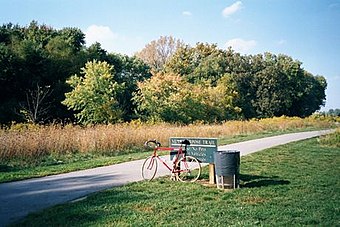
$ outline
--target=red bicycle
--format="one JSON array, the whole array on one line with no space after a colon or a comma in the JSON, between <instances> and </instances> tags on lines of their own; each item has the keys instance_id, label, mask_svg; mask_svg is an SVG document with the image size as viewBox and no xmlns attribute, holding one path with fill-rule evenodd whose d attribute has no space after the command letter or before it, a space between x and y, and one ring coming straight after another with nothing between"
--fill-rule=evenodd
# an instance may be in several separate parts
<instances>
[{"instance_id":1,"label":"red bicycle","mask_svg":"<svg viewBox=\"0 0 340 227\"><path fill-rule=\"evenodd\" d=\"M162 147L159 141L154 140L150 140L145 142L145 146L149 148L153 148L153 154L145 160L142 166L142 177L146 180L150 180L154 179L158 169L158 160L171 172L171 179L178 180L184 182L193 182L197 180L200 176L201 172L201 166L199 161L194 157L186 155L187 151L187 147L191 143L187 140L181 141L181 145L179 148L167 147ZM172 167L161 157L157 153L157 151L177 151L172 161Z\"/></svg>"}]
</instances>

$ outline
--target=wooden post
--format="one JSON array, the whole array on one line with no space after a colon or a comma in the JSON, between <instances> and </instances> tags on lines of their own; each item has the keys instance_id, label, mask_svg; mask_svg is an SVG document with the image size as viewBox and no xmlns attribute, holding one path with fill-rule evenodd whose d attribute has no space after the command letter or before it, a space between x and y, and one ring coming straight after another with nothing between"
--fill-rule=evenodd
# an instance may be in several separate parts
<instances>
[{"instance_id":1,"label":"wooden post","mask_svg":"<svg viewBox=\"0 0 340 227\"><path fill-rule=\"evenodd\" d=\"M214 164L210 163L209 166L209 184L215 184L215 175Z\"/></svg>"}]
</instances>

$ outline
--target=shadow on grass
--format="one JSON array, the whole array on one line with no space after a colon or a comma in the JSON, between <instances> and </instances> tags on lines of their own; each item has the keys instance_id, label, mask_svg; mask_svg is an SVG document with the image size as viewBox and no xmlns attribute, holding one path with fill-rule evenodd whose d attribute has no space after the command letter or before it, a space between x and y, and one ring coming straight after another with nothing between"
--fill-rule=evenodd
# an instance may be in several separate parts
<instances>
[{"instance_id":1,"label":"shadow on grass","mask_svg":"<svg viewBox=\"0 0 340 227\"><path fill-rule=\"evenodd\" d=\"M264 176L252 175L240 174L240 181L242 182L240 186L240 187L245 188L249 188L262 187L278 185L285 185L290 184L290 181L279 179L279 177L275 176L269 176L271 177Z\"/></svg>"}]
</instances>

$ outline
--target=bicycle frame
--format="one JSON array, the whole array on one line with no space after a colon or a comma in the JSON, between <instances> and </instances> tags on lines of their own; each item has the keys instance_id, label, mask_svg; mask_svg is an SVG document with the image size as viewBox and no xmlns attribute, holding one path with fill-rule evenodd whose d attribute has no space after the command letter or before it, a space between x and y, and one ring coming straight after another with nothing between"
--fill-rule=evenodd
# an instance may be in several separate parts
<instances>
[{"instance_id":1,"label":"bicycle frame","mask_svg":"<svg viewBox=\"0 0 340 227\"><path fill-rule=\"evenodd\" d=\"M175 157L172 162L173 166L172 168L170 167L166 161L157 154L157 151L171 151L169 152L176 150L176 148L158 147L157 146L154 150L152 157L155 158L156 158L172 173L178 173L182 171L180 170L176 170L174 167L178 160L180 159L181 155L185 155L185 151L184 153L182 147L178 148L178 150Z\"/></svg>"},{"instance_id":2,"label":"bicycle frame","mask_svg":"<svg viewBox=\"0 0 340 227\"><path fill-rule=\"evenodd\" d=\"M145 160L142 166L142 177L147 180L152 180L155 176L157 172L158 166L158 161L164 165L172 174L171 179L179 180L185 182L193 182L197 180L200 176L201 168L199 161L194 157L187 155L187 145L190 145L190 142L187 140L182 141L180 148L169 147L171 148L165 147L161 147L161 145L158 141L154 140L150 140L145 142L145 146L153 149L153 154ZM175 157L171 160L172 162L172 166L164 159L158 155L157 151L176 151ZM150 146L151 143L154 146ZM192 171L197 170L198 171Z\"/></svg>"}]
</instances>

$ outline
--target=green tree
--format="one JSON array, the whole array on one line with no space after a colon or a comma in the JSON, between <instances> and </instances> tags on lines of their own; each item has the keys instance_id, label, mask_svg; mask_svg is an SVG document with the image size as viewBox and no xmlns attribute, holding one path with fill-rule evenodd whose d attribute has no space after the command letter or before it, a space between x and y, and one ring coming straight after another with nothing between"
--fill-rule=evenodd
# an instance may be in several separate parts
<instances>
[{"instance_id":1,"label":"green tree","mask_svg":"<svg viewBox=\"0 0 340 227\"><path fill-rule=\"evenodd\" d=\"M267 52L264 56L264 63L265 67L261 70L255 73L253 81L253 86L255 86L255 97L253 97L252 104L256 111L257 117L268 117L279 116L283 115L287 113L292 101L291 96L292 92L291 89L288 76L282 69L279 65L277 56L273 55Z\"/></svg>"},{"instance_id":2,"label":"green tree","mask_svg":"<svg viewBox=\"0 0 340 227\"><path fill-rule=\"evenodd\" d=\"M137 83L151 77L150 70L164 72L164 77L175 75L181 77L183 90L167 98L177 107L181 107L186 110L191 108L193 114L179 110L173 111L175 107L168 108L169 116L183 112L178 118L182 121L193 121L197 119L204 119L208 121L217 121L231 119L242 114L244 118L279 116L283 114L290 116L307 116L320 108L325 103L325 91L327 84L324 77L312 75L301 67L302 63L284 55L276 55L268 53L251 56L244 56L235 52L230 48L226 50L220 50L215 44L199 43L194 47L186 46L181 42L171 37L162 37L158 40L152 42L139 54L149 52L149 60L140 56L130 57L118 54L109 53L97 42L86 49L84 39L85 35L78 28L65 28L57 30L33 20L28 26L23 27L9 23L0 26L0 123L25 120L19 113L23 106L27 106L27 94L37 90L37 86L44 88L49 87L52 93L44 98L43 104L49 104L48 111L44 115L51 119L67 119L73 116L73 109L69 110L60 102L65 99L64 94L71 89L65 82L69 75L79 74L81 68L86 62L94 60L106 62L114 67L113 80L119 84L125 84L125 89L114 96L119 105L119 109L124 110L124 120L129 120L135 118L134 109L140 108L140 103L131 101L132 95L138 88ZM187 102L178 102L178 97ZM196 113L195 106L189 103L194 103L198 108ZM222 98L218 102L213 99ZM176 117L169 117L175 121ZM242 113L238 112L240 106Z\"/></svg>"},{"instance_id":3,"label":"green tree","mask_svg":"<svg viewBox=\"0 0 340 227\"><path fill-rule=\"evenodd\" d=\"M149 79L143 82L138 83L138 92L134 95L133 99L137 105L141 115L150 119L171 122L191 123L197 121L212 122L233 119L236 117L240 109L234 106L234 99L238 94L231 88L228 76L221 78L217 86L211 86L211 83L207 82L194 84L190 83L184 78L178 75L170 73L157 73Z\"/></svg>"},{"instance_id":4,"label":"green tree","mask_svg":"<svg viewBox=\"0 0 340 227\"><path fill-rule=\"evenodd\" d=\"M242 110L237 104L236 101L239 95L231 79L231 74L226 74L219 79L216 83L216 86L208 83L205 84L200 94L202 102L204 103L205 115L203 120L208 119L205 121L212 122L218 122L235 119L239 118Z\"/></svg>"},{"instance_id":5,"label":"green tree","mask_svg":"<svg viewBox=\"0 0 340 227\"><path fill-rule=\"evenodd\" d=\"M210 44L197 43L196 47L185 46L180 48L176 51L171 59L166 63L165 67L165 71L178 74L185 77L192 83L202 80L213 79L217 80L216 76L219 72L224 71L220 66L223 53L223 51L219 50L215 44L210 45Z\"/></svg>"},{"instance_id":6,"label":"green tree","mask_svg":"<svg viewBox=\"0 0 340 227\"><path fill-rule=\"evenodd\" d=\"M329 109L325 114L332 116L336 116L340 117L340 109L336 108L337 109Z\"/></svg>"},{"instance_id":7,"label":"green tree","mask_svg":"<svg viewBox=\"0 0 340 227\"><path fill-rule=\"evenodd\" d=\"M86 53L87 61L97 60L100 61L105 61L109 62L108 55L107 51L102 48L100 43L96 42L90 46L86 49Z\"/></svg>"},{"instance_id":8,"label":"green tree","mask_svg":"<svg viewBox=\"0 0 340 227\"><path fill-rule=\"evenodd\" d=\"M322 76L314 76L310 73L306 71L302 72L300 84L301 90L298 91L297 95L293 101L290 111L290 116L296 116L305 117L310 115L314 113L315 111L320 110L321 106L324 106L326 98L325 92L327 85L326 79Z\"/></svg>"},{"instance_id":9,"label":"green tree","mask_svg":"<svg viewBox=\"0 0 340 227\"><path fill-rule=\"evenodd\" d=\"M186 123L191 121L190 117L187 112L192 110L190 109L184 108L184 103L188 103L188 99L191 99L189 91L190 84L186 82L183 78L175 74L156 73L149 79L143 82L139 82L138 85L139 90L135 94L133 98L141 117L158 121L177 122L184 122ZM195 108L194 111L196 111L201 108ZM193 101L192 103L198 104Z\"/></svg>"},{"instance_id":10,"label":"green tree","mask_svg":"<svg viewBox=\"0 0 340 227\"><path fill-rule=\"evenodd\" d=\"M37 84L41 87L51 87L52 94L45 98L44 102L49 103L50 107L48 113L49 119L63 119L72 115L60 102L64 99L64 94L66 91L65 81L69 76L78 72L81 67L85 64L86 60L83 49L84 39L84 35L79 29L73 28L68 28L57 30L45 25L39 25L36 21L32 21L27 27L21 27L17 25L7 24L0 27L0 50L1 54L0 61L0 97L0 123L6 123L12 121L20 121L24 120L19 113L23 106L27 106L27 93L37 90Z\"/></svg>"},{"instance_id":11,"label":"green tree","mask_svg":"<svg viewBox=\"0 0 340 227\"><path fill-rule=\"evenodd\" d=\"M136 57L130 57L126 55L116 54L112 53L108 55L108 61L114 66L115 70L115 80L119 83L124 83L125 87L124 91L119 94L117 98L121 106L124 110L124 120L127 121L136 118L135 113L136 105L132 101L133 93L138 89L137 83L145 80L151 77L150 67L140 59Z\"/></svg>"},{"instance_id":12,"label":"green tree","mask_svg":"<svg viewBox=\"0 0 340 227\"><path fill-rule=\"evenodd\" d=\"M242 112L245 118L255 118L279 116L283 115L292 116L298 116L302 117L310 115L317 110L323 105L325 98L325 94L326 82L323 76L314 76L301 68L301 62L294 60L290 57L285 55L276 55L268 53L245 57L242 65L243 71L234 71L232 79L236 85L239 97L236 103L242 108Z\"/></svg>"},{"instance_id":13,"label":"green tree","mask_svg":"<svg viewBox=\"0 0 340 227\"><path fill-rule=\"evenodd\" d=\"M114 81L113 69L114 68L107 63L94 60L94 61L86 63L85 68L82 68L81 76L75 75L71 77L66 81L71 87L72 91L65 94L66 98L62 103L68 107L68 108L79 112L74 115L79 123L86 124L109 123L119 122L122 119L123 111L120 107L117 98L118 94L123 90L124 86L123 84L119 84Z\"/></svg>"}]
</instances>

